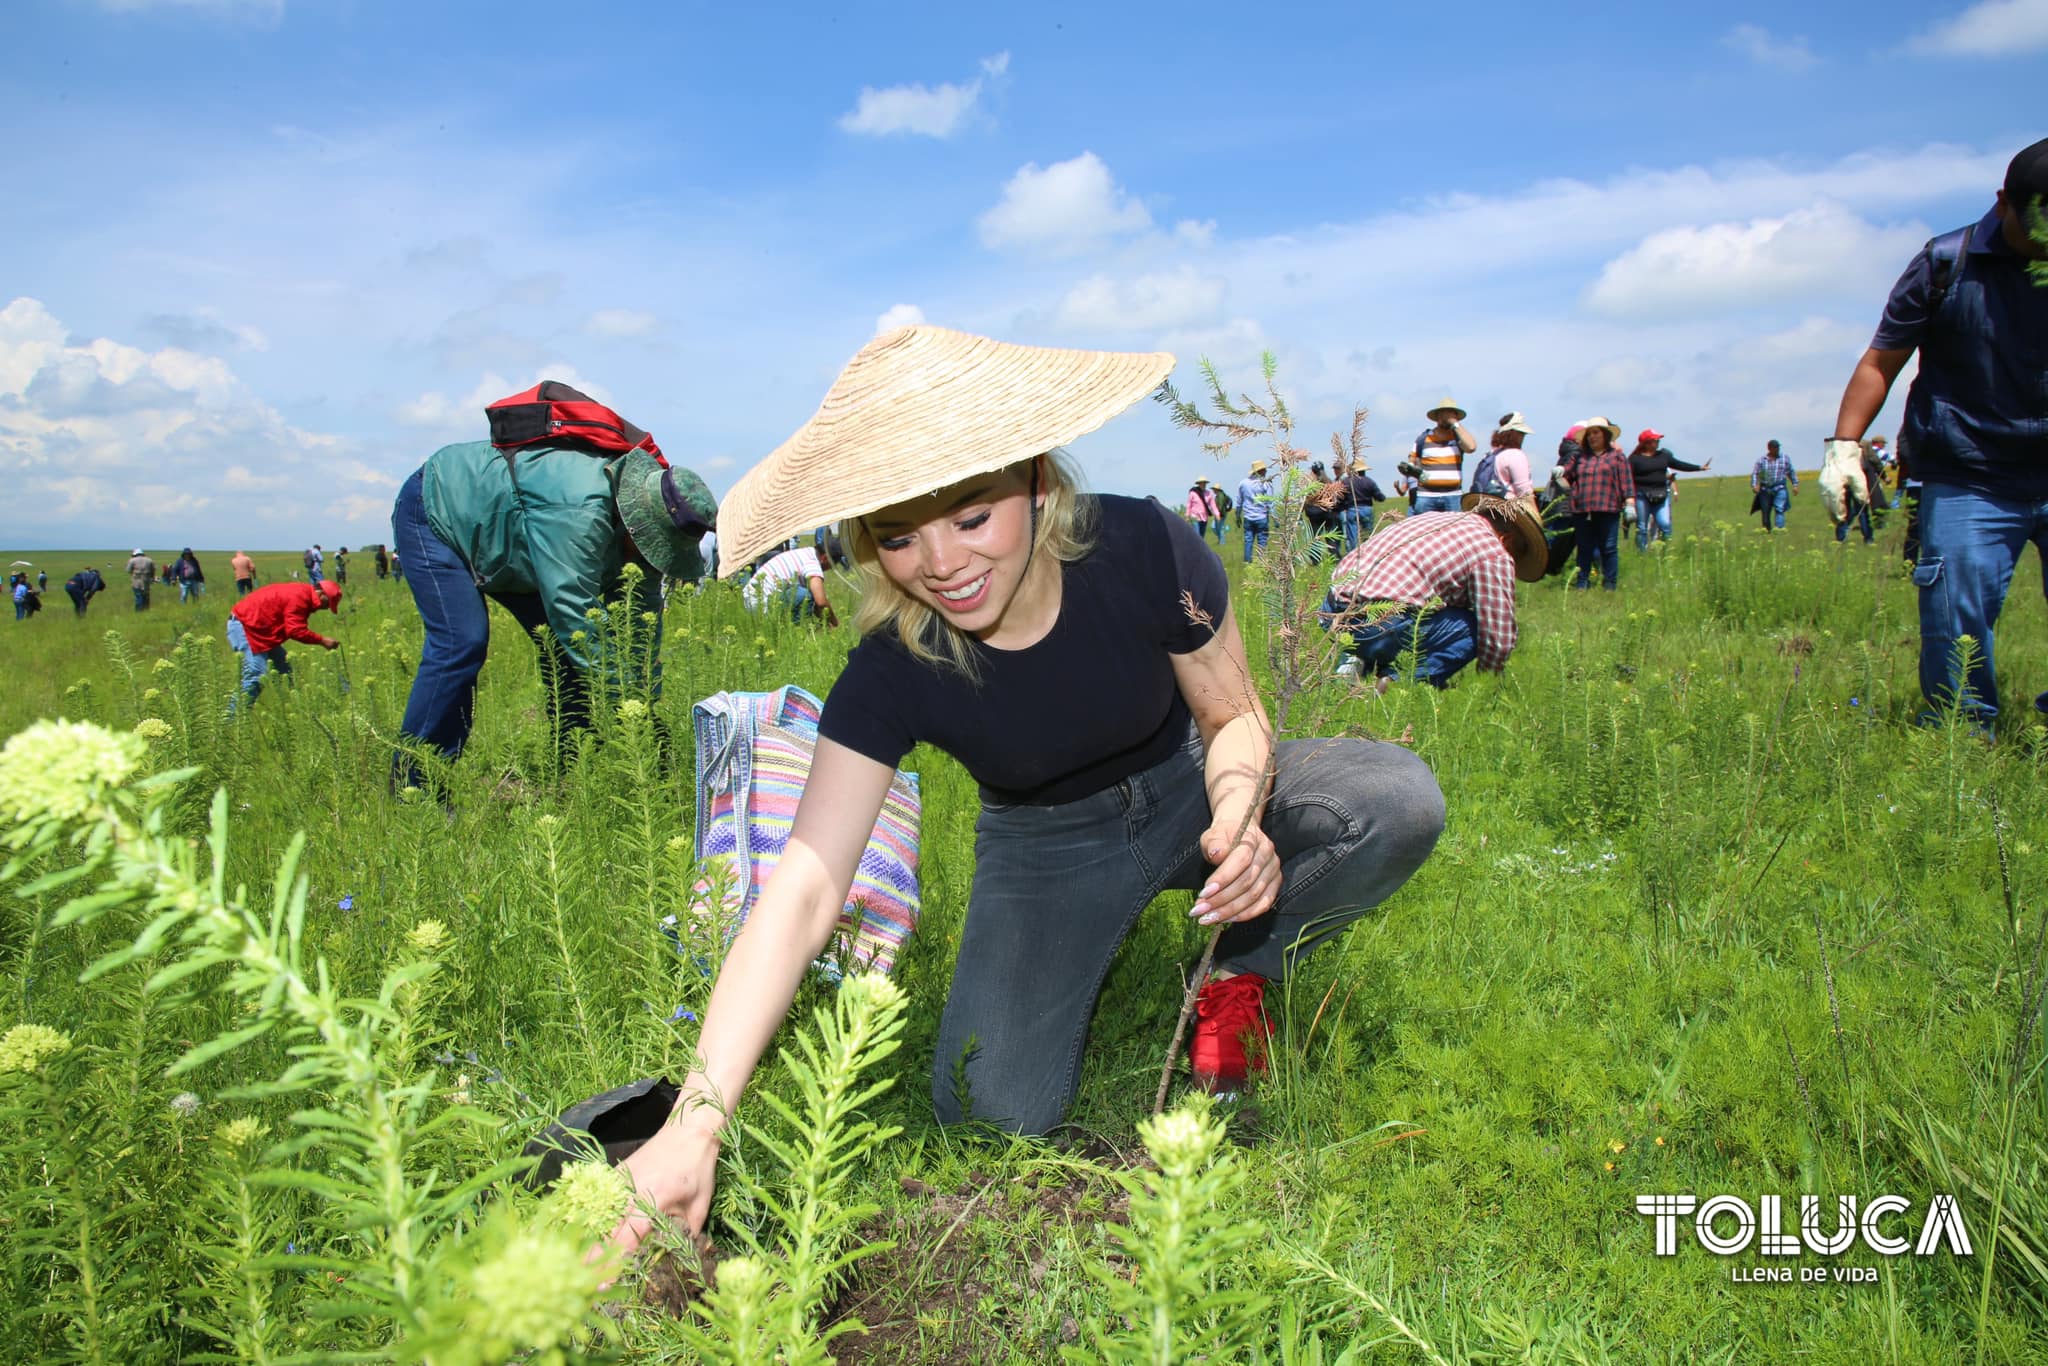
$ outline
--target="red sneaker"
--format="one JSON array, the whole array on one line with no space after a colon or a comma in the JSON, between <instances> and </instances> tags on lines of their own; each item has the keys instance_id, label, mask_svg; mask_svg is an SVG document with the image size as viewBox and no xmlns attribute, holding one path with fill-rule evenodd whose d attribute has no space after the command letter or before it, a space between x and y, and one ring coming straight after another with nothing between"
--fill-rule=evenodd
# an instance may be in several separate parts
<instances>
[{"instance_id":1,"label":"red sneaker","mask_svg":"<svg viewBox=\"0 0 2048 1366\"><path fill-rule=\"evenodd\" d=\"M1266 1066L1263 1050L1257 1060L1248 1060L1245 1040L1250 1037L1269 1047L1273 1029L1262 1002L1266 979L1249 971L1229 978L1208 980L1201 988L1196 999L1196 1020L1189 1053L1195 1083L1212 1093L1243 1086L1249 1071L1265 1072Z\"/></svg>"}]
</instances>

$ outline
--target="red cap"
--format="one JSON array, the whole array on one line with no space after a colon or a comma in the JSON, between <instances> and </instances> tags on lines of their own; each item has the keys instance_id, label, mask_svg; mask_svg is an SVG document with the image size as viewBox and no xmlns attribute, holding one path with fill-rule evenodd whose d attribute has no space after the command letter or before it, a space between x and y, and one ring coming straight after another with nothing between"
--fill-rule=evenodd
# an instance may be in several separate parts
<instances>
[{"instance_id":1,"label":"red cap","mask_svg":"<svg viewBox=\"0 0 2048 1366\"><path fill-rule=\"evenodd\" d=\"M1645 428L1639 433L1638 444L1646 444L1663 440L1664 434L1651 428Z\"/></svg>"},{"instance_id":2,"label":"red cap","mask_svg":"<svg viewBox=\"0 0 2048 1366\"><path fill-rule=\"evenodd\" d=\"M338 613L339 604L343 594L343 589L338 583L332 580L324 579L320 581L320 588L326 597L329 609Z\"/></svg>"}]
</instances>

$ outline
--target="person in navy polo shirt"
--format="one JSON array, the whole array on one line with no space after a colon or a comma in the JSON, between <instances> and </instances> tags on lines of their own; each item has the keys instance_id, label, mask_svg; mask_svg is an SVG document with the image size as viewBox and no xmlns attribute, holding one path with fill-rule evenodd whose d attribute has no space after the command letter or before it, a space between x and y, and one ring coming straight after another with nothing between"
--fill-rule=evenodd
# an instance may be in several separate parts
<instances>
[{"instance_id":1,"label":"person in navy polo shirt","mask_svg":"<svg viewBox=\"0 0 2048 1366\"><path fill-rule=\"evenodd\" d=\"M1987 732L1998 711L1992 633L2019 558L2029 541L2048 559L2048 287L2048 219L2048 138L2022 149L2012 160L1993 208L1979 222L1935 238L1913 259L1892 290L1880 325L1847 384L1827 454L1821 485L1833 519L1843 521L1850 493L1866 499L1859 443L1911 354L1919 350L1919 370L1906 402L1900 441L1922 486L1920 552L1912 573L1919 592L1922 691L1931 709L1955 703ZM1960 681L1959 638L1977 642L1969 678ZM2048 692L2034 706L2048 715Z\"/></svg>"}]
</instances>

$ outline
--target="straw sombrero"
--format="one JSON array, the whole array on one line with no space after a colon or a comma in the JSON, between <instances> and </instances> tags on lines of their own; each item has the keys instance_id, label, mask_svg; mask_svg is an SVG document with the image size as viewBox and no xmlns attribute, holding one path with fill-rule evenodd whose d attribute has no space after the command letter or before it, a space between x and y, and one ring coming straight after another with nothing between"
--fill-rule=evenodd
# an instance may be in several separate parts
<instances>
[{"instance_id":1,"label":"straw sombrero","mask_svg":"<svg viewBox=\"0 0 2048 1366\"><path fill-rule=\"evenodd\" d=\"M1530 498L1507 499L1478 493L1466 493L1460 501L1461 511L1481 514L1505 524L1510 532L1508 547L1514 562L1517 579L1536 583L1546 576L1548 565L1548 546L1541 522Z\"/></svg>"},{"instance_id":2,"label":"straw sombrero","mask_svg":"<svg viewBox=\"0 0 2048 1366\"><path fill-rule=\"evenodd\" d=\"M945 328L917 325L889 331L862 347L836 378L815 415L739 480L719 508L721 577L733 575L759 552L797 533L876 511L1055 449L1095 429L1156 389L1176 363L1173 355L1056 349L1007 343Z\"/></svg>"}]
</instances>

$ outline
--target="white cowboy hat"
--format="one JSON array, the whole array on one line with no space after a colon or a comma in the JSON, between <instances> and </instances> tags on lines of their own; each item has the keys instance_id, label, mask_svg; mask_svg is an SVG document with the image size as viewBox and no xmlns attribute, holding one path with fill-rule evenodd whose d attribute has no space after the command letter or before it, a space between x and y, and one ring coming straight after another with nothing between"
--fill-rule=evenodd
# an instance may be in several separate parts
<instances>
[{"instance_id":1,"label":"white cowboy hat","mask_svg":"<svg viewBox=\"0 0 2048 1366\"><path fill-rule=\"evenodd\" d=\"M819 525L849 520L1045 453L1089 433L1159 387L1176 362L1170 353L1123 353L1024 346L934 326L920 325L891 330L864 345L836 378L815 415L739 480L720 505L718 524L722 578L736 573L762 550Z\"/></svg>"}]
</instances>

